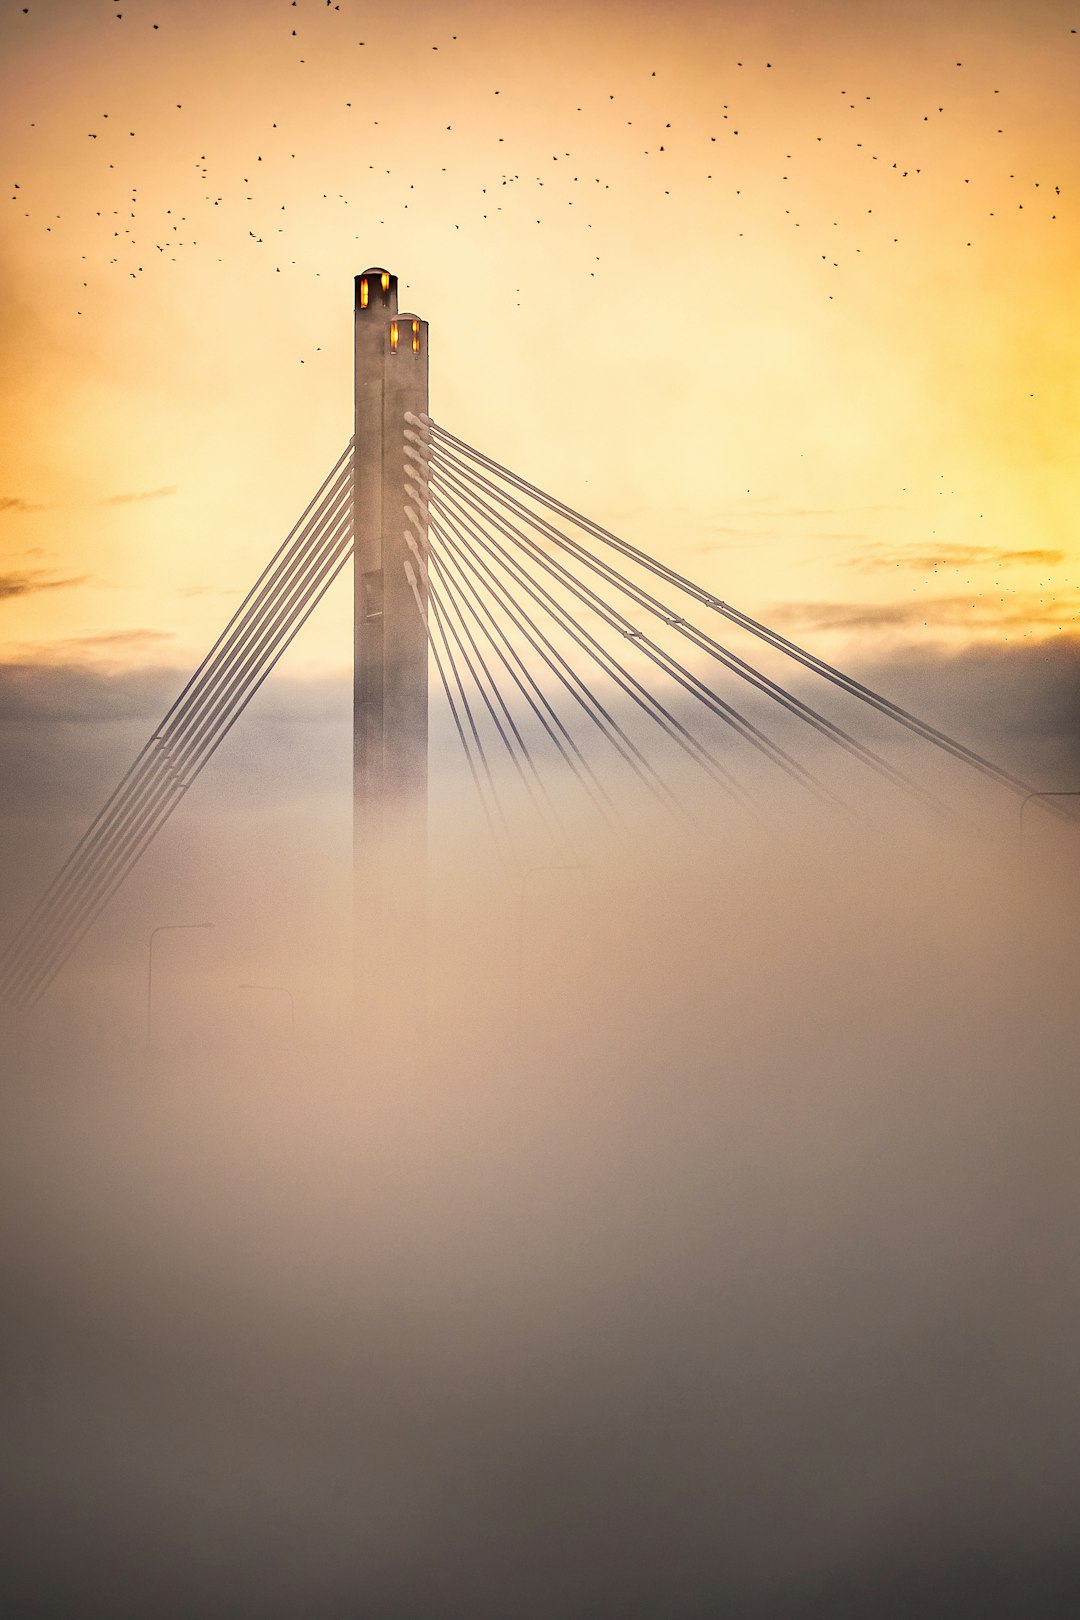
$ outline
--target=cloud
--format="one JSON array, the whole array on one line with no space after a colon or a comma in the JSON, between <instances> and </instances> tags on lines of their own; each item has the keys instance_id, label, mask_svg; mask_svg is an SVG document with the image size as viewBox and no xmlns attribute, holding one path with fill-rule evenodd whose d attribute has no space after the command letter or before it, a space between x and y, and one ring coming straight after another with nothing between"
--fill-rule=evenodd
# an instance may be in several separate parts
<instances>
[{"instance_id":1,"label":"cloud","mask_svg":"<svg viewBox=\"0 0 1080 1620\"><path fill-rule=\"evenodd\" d=\"M1065 560L1066 552L1054 549L1008 549L999 547L954 544L932 551L916 546L890 548L871 546L848 557L842 565L868 572L902 569L925 572L942 567L963 567L1057 566Z\"/></svg>"},{"instance_id":2,"label":"cloud","mask_svg":"<svg viewBox=\"0 0 1080 1620\"><path fill-rule=\"evenodd\" d=\"M730 538L705 541L692 548L695 555L705 555L716 552L736 550L747 544L752 537L745 529L730 528L726 529L711 525L708 532L717 535L726 535Z\"/></svg>"},{"instance_id":3,"label":"cloud","mask_svg":"<svg viewBox=\"0 0 1080 1620\"><path fill-rule=\"evenodd\" d=\"M176 493L177 486L164 486L146 491L121 492L97 498L84 503L79 501L62 503L68 506L118 506L142 503L168 497ZM0 496L0 514L5 513L20 515L55 509L52 504L35 503L18 496Z\"/></svg>"},{"instance_id":4,"label":"cloud","mask_svg":"<svg viewBox=\"0 0 1080 1620\"><path fill-rule=\"evenodd\" d=\"M55 577L41 571L33 571L28 573L12 573L0 574L0 600L16 598L51 590L84 584L88 576Z\"/></svg>"},{"instance_id":5,"label":"cloud","mask_svg":"<svg viewBox=\"0 0 1080 1620\"><path fill-rule=\"evenodd\" d=\"M22 514L46 510L46 506L28 501L21 497L11 496L0 496L0 512L9 512L15 514Z\"/></svg>"},{"instance_id":6,"label":"cloud","mask_svg":"<svg viewBox=\"0 0 1080 1620\"><path fill-rule=\"evenodd\" d=\"M53 642L40 652L40 663L78 663L80 654L116 653L141 646L160 646L164 642L175 642L175 634L170 630L101 630L94 635L69 635L60 642ZM37 660L31 652L31 662Z\"/></svg>"},{"instance_id":7,"label":"cloud","mask_svg":"<svg viewBox=\"0 0 1080 1620\"><path fill-rule=\"evenodd\" d=\"M153 490L119 493L101 498L100 505L122 505L140 503L167 497L176 492L176 486L164 486Z\"/></svg>"},{"instance_id":8,"label":"cloud","mask_svg":"<svg viewBox=\"0 0 1080 1620\"><path fill-rule=\"evenodd\" d=\"M10 644L5 648L4 662L0 664L0 682L9 677L12 671L21 670L67 671L86 677L90 665L109 664L115 658L128 662L127 654L137 657L144 650L149 652L175 640L174 633L153 628L137 628L129 630L108 631L60 638L51 641Z\"/></svg>"},{"instance_id":9,"label":"cloud","mask_svg":"<svg viewBox=\"0 0 1080 1620\"><path fill-rule=\"evenodd\" d=\"M86 648L116 648L158 644L176 639L173 632L150 628L141 628L130 630L104 632L76 637L66 638L50 651Z\"/></svg>"},{"instance_id":10,"label":"cloud","mask_svg":"<svg viewBox=\"0 0 1080 1620\"><path fill-rule=\"evenodd\" d=\"M163 486L159 488L144 491L122 492L84 501L66 501L59 504L68 508L107 507L146 503L173 495L176 491L176 486ZM7 514L15 516L44 512L56 509L56 503L36 503L17 496L0 496L0 515Z\"/></svg>"},{"instance_id":11,"label":"cloud","mask_svg":"<svg viewBox=\"0 0 1080 1620\"><path fill-rule=\"evenodd\" d=\"M1080 784L1080 636L1061 635L1050 640L975 643L947 653L909 646L884 652L878 661L860 666L857 673L868 685L954 735L964 737L1029 780L1047 786Z\"/></svg>"},{"instance_id":12,"label":"cloud","mask_svg":"<svg viewBox=\"0 0 1080 1620\"><path fill-rule=\"evenodd\" d=\"M1070 591L1046 599L1034 594L1017 594L1004 601L961 596L929 598L908 602L793 602L773 605L765 616L767 620L816 630L857 630L927 626L937 628L956 627L970 631L1027 629L1035 627L1063 629L1076 621L1080 612L1080 593Z\"/></svg>"}]
</instances>

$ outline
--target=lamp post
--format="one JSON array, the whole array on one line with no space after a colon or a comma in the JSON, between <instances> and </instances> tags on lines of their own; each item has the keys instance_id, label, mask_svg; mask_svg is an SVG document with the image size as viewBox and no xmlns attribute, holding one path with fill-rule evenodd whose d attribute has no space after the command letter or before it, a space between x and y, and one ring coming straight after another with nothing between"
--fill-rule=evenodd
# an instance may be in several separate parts
<instances>
[{"instance_id":1,"label":"lamp post","mask_svg":"<svg viewBox=\"0 0 1080 1620\"><path fill-rule=\"evenodd\" d=\"M148 955L146 1013L146 1043L149 1050L152 1043L152 1007L154 942L157 935L165 931L182 931L210 929L215 925L206 921L198 924L168 925L159 925L152 929L149 936Z\"/></svg>"},{"instance_id":2,"label":"lamp post","mask_svg":"<svg viewBox=\"0 0 1080 1620\"><path fill-rule=\"evenodd\" d=\"M290 1009L290 1044L295 1044L295 1000L292 992L288 987L270 984L252 983L242 983L237 987L242 990L250 990L271 992L281 994L288 997Z\"/></svg>"}]
</instances>

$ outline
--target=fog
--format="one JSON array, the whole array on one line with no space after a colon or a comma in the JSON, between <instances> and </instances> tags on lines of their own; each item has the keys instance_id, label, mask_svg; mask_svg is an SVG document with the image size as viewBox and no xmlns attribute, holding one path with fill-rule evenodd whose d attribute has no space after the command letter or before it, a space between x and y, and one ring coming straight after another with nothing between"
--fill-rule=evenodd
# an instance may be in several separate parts
<instances>
[{"instance_id":1,"label":"fog","mask_svg":"<svg viewBox=\"0 0 1080 1620\"><path fill-rule=\"evenodd\" d=\"M754 823L703 813L695 829L662 838L644 813L614 836L578 838L578 855L502 878L463 814L450 817L433 853L427 1006L396 1056L349 1034L347 815L308 775L309 796L210 784L182 833L170 834L34 1014L7 1020L2 1159L6 1353L3 1392L4 1610L15 1615L433 1617L1069 1615L1077 1611L1077 1378L1078 838L1039 807L971 812L947 827L897 811ZM213 931L163 937L150 1041L144 1026L146 924L208 916ZM294 1040L282 998L237 990L247 977L288 985L297 1006Z\"/></svg>"}]
</instances>

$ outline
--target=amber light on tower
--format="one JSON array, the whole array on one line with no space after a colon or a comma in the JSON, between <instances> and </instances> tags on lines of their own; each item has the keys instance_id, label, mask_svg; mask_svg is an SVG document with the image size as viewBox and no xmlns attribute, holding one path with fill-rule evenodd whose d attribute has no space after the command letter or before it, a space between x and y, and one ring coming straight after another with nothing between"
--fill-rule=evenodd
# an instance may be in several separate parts
<instances>
[{"instance_id":1,"label":"amber light on tower","mask_svg":"<svg viewBox=\"0 0 1080 1620\"><path fill-rule=\"evenodd\" d=\"M414 353L419 353L420 349L420 323L418 319L412 320L412 348Z\"/></svg>"},{"instance_id":2,"label":"amber light on tower","mask_svg":"<svg viewBox=\"0 0 1080 1620\"><path fill-rule=\"evenodd\" d=\"M381 276L381 287L383 292L389 291L390 279L389 273L384 271Z\"/></svg>"},{"instance_id":3,"label":"amber light on tower","mask_svg":"<svg viewBox=\"0 0 1080 1620\"><path fill-rule=\"evenodd\" d=\"M362 309L368 307L369 299L369 291L367 277L361 279L360 288L360 306Z\"/></svg>"},{"instance_id":4,"label":"amber light on tower","mask_svg":"<svg viewBox=\"0 0 1080 1620\"><path fill-rule=\"evenodd\" d=\"M396 351L398 345L399 329L397 321L392 321L390 327L390 346L392 351Z\"/></svg>"}]
</instances>

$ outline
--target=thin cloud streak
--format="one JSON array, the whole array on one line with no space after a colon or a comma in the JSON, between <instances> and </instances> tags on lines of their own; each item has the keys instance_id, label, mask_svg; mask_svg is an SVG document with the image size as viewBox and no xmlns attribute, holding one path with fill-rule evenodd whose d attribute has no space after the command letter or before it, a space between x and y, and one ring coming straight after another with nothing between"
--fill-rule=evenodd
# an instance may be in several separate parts
<instances>
[{"instance_id":1,"label":"thin cloud streak","mask_svg":"<svg viewBox=\"0 0 1080 1620\"><path fill-rule=\"evenodd\" d=\"M112 506L142 503L168 497L176 493L177 486L164 486L153 490L119 493L102 498L99 504Z\"/></svg>"},{"instance_id":2,"label":"thin cloud streak","mask_svg":"<svg viewBox=\"0 0 1080 1620\"><path fill-rule=\"evenodd\" d=\"M119 492L87 501L66 501L59 504L66 507L81 507L120 506L148 502L166 498L176 493L177 486L162 486L158 488L143 491ZM31 501L19 496L6 495L0 497L0 514L24 515L56 510L57 503L43 503Z\"/></svg>"},{"instance_id":3,"label":"thin cloud streak","mask_svg":"<svg viewBox=\"0 0 1080 1620\"><path fill-rule=\"evenodd\" d=\"M176 640L174 632L146 627L129 630L108 631L62 638L54 641L36 643L24 642L5 647L0 670L23 666L55 670L78 669L112 655L145 652L149 657L155 649ZM154 659L152 668L158 667L158 661Z\"/></svg>"},{"instance_id":4,"label":"thin cloud streak","mask_svg":"<svg viewBox=\"0 0 1080 1620\"><path fill-rule=\"evenodd\" d=\"M1065 561L1066 553L1060 550L1039 548L1017 549L969 545L947 545L933 552L917 547L902 547L891 549L871 547L844 560L843 566L867 572L902 570L925 572L942 567L963 567L1056 566Z\"/></svg>"},{"instance_id":5,"label":"thin cloud streak","mask_svg":"<svg viewBox=\"0 0 1080 1620\"><path fill-rule=\"evenodd\" d=\"M13 496L0 496L0 513L9 513L17 515L40 512L49 509L44 505L29 501L21 497Z\"/></svg>"},{"instance_id":6,"label":"thin cloud streak","mask_svg":"<svg viewBox=\"0 0 1080 1620\"><path fill-rule=\"evenodd\" d=\"M77 576L53 577L39 571L28 572L0 574L0 600L19 598L47 591L77 586L85 583L89 576L83 575Z\"/></svg>"},{"instance_id":7,"label":"thin cloud streak","mask_svg":"<svg viewBox=\"0 0 1080 1620\"><path fill-rule=\"evenodd\" d=\"M981 602L968 596L926 599L909 603L800 602L777 604L769 609L767 618L790 625L821 630L869 630L885 628L903 629L917 626L958 627L973 631L1006 630L1035 626L1064 628L1080 617L1080 593L1073 593L1056 600L1044 601L1038 597L1018 596L1014 603Z\"/></svg>"}]
</instances>

